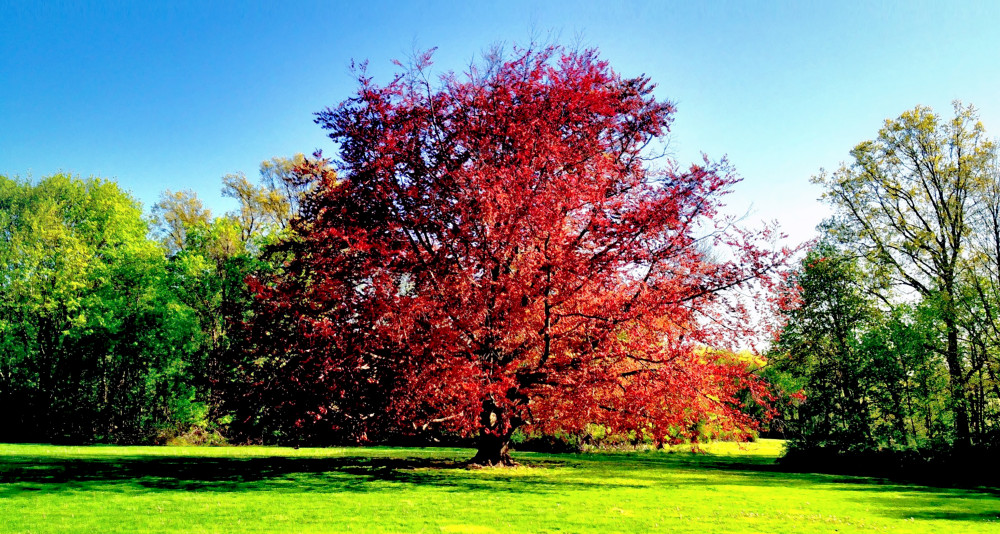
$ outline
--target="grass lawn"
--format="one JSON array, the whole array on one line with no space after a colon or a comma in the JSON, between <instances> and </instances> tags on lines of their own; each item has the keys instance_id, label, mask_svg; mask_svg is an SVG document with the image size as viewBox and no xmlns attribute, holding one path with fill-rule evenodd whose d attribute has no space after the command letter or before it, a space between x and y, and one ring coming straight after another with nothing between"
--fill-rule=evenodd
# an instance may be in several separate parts
<instances>
[{"instance_id":1,"label":"grass lawn","mask_svg":"<svg viewBox=\"0 0 1000 534\"><path fill-rule=\"evenodd\" d=\"M469 458L473 451L458 449L372 448L295 449L262 447L202 448L18 445L0 445L0 532L476 532L987 532L1000 533L1000 492L897 484L875 479L780 472L772 463L782 450L780 442L764 440L752 445L716 444L704 454L654 452L570 455L518 453L514 457L525 465L511 469L462 470L455 462Z\"/></svg>"}]
</instances>

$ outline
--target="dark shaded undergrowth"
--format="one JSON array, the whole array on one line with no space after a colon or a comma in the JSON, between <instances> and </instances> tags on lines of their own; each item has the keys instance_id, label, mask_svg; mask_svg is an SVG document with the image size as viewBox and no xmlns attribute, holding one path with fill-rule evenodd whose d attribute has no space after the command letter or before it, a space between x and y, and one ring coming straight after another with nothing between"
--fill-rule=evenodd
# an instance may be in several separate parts
<instances>
[{"instance_id":1,"label":"dark shaded undergrowth","mask_svg":"<svg viewBox=\"0 0 1000 534\"><path fill-rule=\"evenodd\" d=\"M792 448L777 461L777 467L788 472L809 472L882 478L895 481L942 487L978 487L982 486L1000 488L1000 451L982 448L961 450L952 448L936 450L926 449L844 451L827 448Z\"/></svg>"}]
</instances>

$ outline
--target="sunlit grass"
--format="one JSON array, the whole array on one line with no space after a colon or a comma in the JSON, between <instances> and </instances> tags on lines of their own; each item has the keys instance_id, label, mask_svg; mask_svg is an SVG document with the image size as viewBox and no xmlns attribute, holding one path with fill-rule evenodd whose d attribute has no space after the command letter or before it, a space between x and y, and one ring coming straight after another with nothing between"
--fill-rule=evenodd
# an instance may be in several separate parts
<instances>
[{"instance_id":1,"label":"sunlit grass","mask_svg":"<svg viewBox=\"0 0 1000 534\"><path fill-rule=\"evenodd\" d=\"M1000 532L1000 499L994 491L900 485L872 479L779 472L772 463L781 450L780 442L766 440L748 445L725 443L702 446L703 453L692 453L689 446L666 451L569 455L517 453L521 468L466 470L457 463L472 456L472 451L459 449L377 448L298 449L257 447L211 448L123 447L60 447L44 445L0 445L0 532L699 532Z\"/></svg>"}]
</instances>

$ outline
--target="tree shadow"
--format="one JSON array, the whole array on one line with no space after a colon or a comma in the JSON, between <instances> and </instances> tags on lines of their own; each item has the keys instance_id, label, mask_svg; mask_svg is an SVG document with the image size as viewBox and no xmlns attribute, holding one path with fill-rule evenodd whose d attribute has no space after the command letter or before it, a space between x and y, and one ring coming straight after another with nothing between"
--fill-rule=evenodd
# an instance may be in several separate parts
<instances>
[{"instance_id":1,"label":"tree shadow","mask_svg":"<svg viewBox=\"0 0 1000 534\"><path fill-rule=\"evenodd\" d=\"M525 452L516 456L528 468L513 472L503 469L467 470L465 462L444 458L442 453L431 457L384 457L377 454L371 456L311 457L272 456L241 458L201 456L127 456L87 457L43 456L0 456L0 499L34 492L53 493L80 491L126 492L130 494L179 491L196 492L245 492L326 493L382 491L409 486L423 486L458 492L504 492L520 494L561 494L571 491L605 491L625 488L651 490L694 485L707 491L726 486L816 488L858 493L852 499L872 505L872 512L893 519L955 520L993 522L1000 516L1000 492L995 488L944 488L901 483L879 478L796 472L766 459L683 453L538 454ZM557 477L551 469L560 469Z\"/></svg>"},{"instance_id":2,"label":"tree shadow","mask_svg":"<svg viewBox=\"0 0 1000 534\"><path fill-rule=\"evenodd\" d=\"M981 484L979 479L959 476L953 472L951 479L938 473L904 472L886 469L877 472L866 466L836 465L819 462L799 463L787 463L767 457L747 457L716 455L708 453L678 453L661 455L647 459L640 456L635 462L655 463L681 468L713 470L747 474L760 481L762 486L772 482L783 484L790 480L803 479L811 483L842 484L862 484L870 491L900 490L919 492L946 492L952 490L969 490L992 497L1000 497L1000 486Z\"/></svg>"},{"instance_id":3,"label":"tree shadow","mask_svg":"<svg viewBox=\"0 0 1000 534\"><path fill-rule=\"evenodd\" d=\"M601 462L626 462L636 467L647 467L649 471L636 470L629 473L630 479L651 485L662 484L673 486L688 485L706 487L742 486L762 488L775 487L813 489L817 488L861 494L852 500L870 505L873 513L892 519L945 520L1000 523L1000 488L939 483L927 485L916 483L911 480L838 473L820 469L804 470L778 463L769 458L738 457L695 453L677 453L673 454L596 455L588 461ZM666 479L656 477L656 473L666 470L674 471L674 475Z\"/></svg>"},{"instance_id":4,"label":"tree shadow","mask_svg":"<svg viewBox=\"0 0 1000 534\"><path fill-rule=\"evenodd\" d=\"M558 492L570 487L600 486L600 484L580 481L555 481L542 476L494 477L479 476L465 469L465 462L432 458L392 458L353 456L330 458L308 458L275 456L247 458L130 456L109 458L0 458L0 497L26 492L54 492L96 489L104 491L178 491L235 492L260 490L295 492L366 492L376 488L399 484L431 486L462 491L487 489L514 492ZM538 467L556 462L531 462Z\"/></svg>"},{"instance_id":5,"label":"tree shadow","mask_svg":"<svg viewBox=\"0 0 1000 534\"><path fill-rule=\"evenodd\" d=\"M913 488L907 488L908 492L905 497L885 497L878 495L865 495L863 502L878 507L884 516L896 519L943 520L998 523L996 530L1000 531L1000 503L994 495L978 493L971 490L948 490L938 489L916 493Z\"/></svg>"}]
</instances>

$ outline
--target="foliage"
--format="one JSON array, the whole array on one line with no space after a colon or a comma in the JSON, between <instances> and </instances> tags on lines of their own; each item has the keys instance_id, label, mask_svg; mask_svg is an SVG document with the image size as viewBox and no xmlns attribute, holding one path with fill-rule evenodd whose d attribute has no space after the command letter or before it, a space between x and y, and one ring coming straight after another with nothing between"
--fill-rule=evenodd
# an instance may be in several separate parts
<instances>
[{"instance_id":1,"label":"foliage","mask_svg":"<svg viewBox=\"0 0 1000 534\"><path fill-rule=\"evenodd\" d=\"M305 188L289 175L292 164L304 164L308 159L300 154L292 158L273 158L261 164L261 184L252 184L241 172L222 177L222 194L238 201L238 209L217 218L202 208L201 202L193 192L163 193L159 202L153 206L153 225L168 256L167 266L171 286L180 302L193 313L199 334L192 342L189 360L193 385L198 396L208 402L208 414L189 428L171 429L167 434L181 434L179 439L199 441L204 433L210 437L218 432L217 422L232 419L230 413L242 406L246 381L240 370L243 364L240 339L234 339L233 330L249 318L251 295L245 282L251 274L261 276L271 271L282 259L264 254L261 250L286 233L289 220L297 214L299 197Z\"/></svg>"},{"instance_id":2,"label":"foliage","mask_svg":"<svg viewBox=\"0 0 1000 534\"><path fill-rule=\"evenodd\" d=\"M964 447L972 444L967 393L969 362L963 347L959 304L962 288L972 270L970 261L972 224L977 206L981 200L988 200L997 176L991 166L995 147L987 138L973 108L955 103L955 118L944 122L928 108L918 107L886 122L875 139L860 143L850 152L854 162L843 166L831 175L822 174L813 180L827 188L826 198L837 210L835 229L843 240L872 266L885 272L890 279L918 294L925 305L934 307L941 329L941 340L930 345L946 360L949 383L950 408L953 414L955 439ZM887 302L893 296L883 294Z\"/></svg>"},{"instance_id":3,"label":"foliage","mask_svg":"<svg viewBox=\"0 0 1000 534\"><path fill-rule=\"evenodd\" d=\"M208 225L212 219L211 211L205 208L203 204L194 192L189 190L174 192L167 190L161 193L160 199L151 209L153 229L169 253L173 254L184 248L188 240L188 231Z\"/></svg>"},{"instance_id":4,"label":"foliage","mask_svg":"<svg viewBox=\"0 0 1000 534\"><path fill-rule=\"evenodd\" d=\"M266 272L273 265L257 251L275 238L262 232L280 232L291 216L293 202L281 199L275 184L259 188L228 182L243 203L238 215L214 218L193 192L164 193L152 210L152 234L138 204L111 181L55 175L36 182L0 177L0 401L19 408L0 415L0 435L9 440L140 443L172 439L218 441L231 408L224 400L239 397L244 382L230 348L229 328L246 320L251 296L244 281L250 273ZM272 180L281 175L282 158L270 161ZM256 202L257 196L265 197L271 204ZM270 213L274 203L280 207L279 214Z\"/></svg>"},{"instance_id":5,"label":"foliage","mask_svg":"<svg viewBox=\"0 0 1000 534\"><path fill-rule=\"evenodd\" d=\"M197 330L188 310L177 305L167 285L167 274L160 248L146 237L147 228L136 202L113 183L93 178L84 180L65 175L54 175L35 183L0 176L0 294L0 394L4 405L19 408L4 412L0 431L7 440L144 441L160 426L186 420L180 408L191 401L184 354Z\"/></svg>"},{"instance_id":6,"label":"foliage","mask_svg":"<svg viewBox=\"0 0 1000 534\"><path fill-rule=\"evenodd\" d=\"M658 441L693 434L706 420L738 436L751 432L754 423L742 410L737 395L746 391L763 404L766 392L745 365L698 347L734 345L753 328L749 313L723 290L756 282L766 286L784 254L762 249L761 235L738 232L717 215L721 197L737 179L725 162L652 169L645 147L665 137L675 108L653 96L649 79L620 77L593 52L527 49L506 60L495 57L463 76L448 74L435 86L426 79L429 55L382 87L361 73L359 94L316 118L341 147L338 177L315 161L299 166L298 177L312 180L294 236L282 245L290 258L274 278L260 278L255 287L261 299L249 331L260 404L304 438L371 439L435 428L481 438L479 462L504 463L510 433L525 425L548 432L582 430L587 424L602 423L617 432L650 431ZM727 249L732 261L708 252L713 245Z\"/></svg>"},{"instance_id":7,"label":"foliage","mask_svg":"<svg viewBox=\"0 0 1000 534\"><path fill-rule=\"evenodd\" d=\"M216 429L210 428L203 426L193 426L182 433L171 435L161 435L164 444L170 446L221 446L228 445L226 438Z\"/></svg>"},{"instance_id":8,"label":"foliage","mask_svg":"<svg viewBox=\"0 0 1000 534\"><path fill-rule=\"evenodd\" d=\"M949 424L946 399L940 395L946 389L947 379L943 359L927 349L928 336L927 309L900 304L889 310L882 310L857 259L827 243L821 243L806 254L798 273L789 280L798 292L794 304L785 309L786 324L772 351L770 376L785 383L786 387L803 389L804 397L786 417L786 427L795 447L803 449L828 448L832 450L857 451L925 445L943 437L941 429Z\"/></svg>"},{"instance_id":9,"label":"foliage","mask_svg":"<svg viewBox=\"0 0 1000 534\"><path fill-rule=\"evenodd\" d=\"M785 413L796 454L819 455L824 463L954 465L949 447L957 446L959 455L987 454L1000 444L1000 385L995 376L1000 367L996 354L998 326L996 311L998 221L996 193L1000 188L993 141L988 140L973 108L955 104L955 117L945 122L928 108L918 107L885 124L876 139L859 144L851 153L853 160L831 175L822 174L814 180L828 188L825 197L836 207L836 216L824 225L825 239L809 253L789 286L792 297L785 305L786 324L776 345L769 376L789 388L802 387L806 400Z\"/></svg>"},{"instance_id":10,"label":"foliage","mask_svg":"<svg viewBox=\"0 0 1000 534\"><path fill-rule=\"evenodd\" d=\"M523 429L517 429L512 434L510 440L512 445L519 451L527 451L561 453L579 453L585 450L584 440L582 436L565 432L558 432L554 434L545 434L538 432L525 433Z\"/></svg>"}]
</instances>

